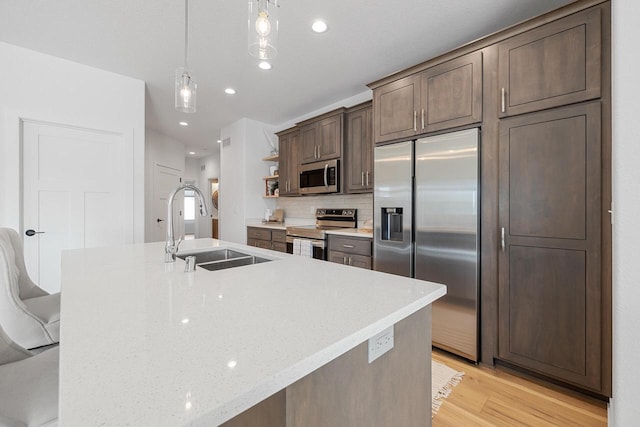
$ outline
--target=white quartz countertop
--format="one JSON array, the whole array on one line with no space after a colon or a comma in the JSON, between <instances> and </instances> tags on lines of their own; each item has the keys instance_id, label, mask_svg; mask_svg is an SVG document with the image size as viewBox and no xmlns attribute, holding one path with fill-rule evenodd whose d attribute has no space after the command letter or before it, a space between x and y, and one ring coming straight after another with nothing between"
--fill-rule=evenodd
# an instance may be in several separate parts
<instances>
[{"instance_id":1,"label":"white quartz countertop","mask_svg":"<svg viewBox=\"0 0 640 427\"><path fill-rule=\"evenodd\" d=\"M62 291L60 371L60 422L62 426L177 426L181 425L212 426L222 423L289 385L444 295L447 289L442 285L209 239L182 242L181 251L227 247L274 259L270 262L211 272L198 267L193 273L184 273L184 260L167 265L163 261L163 242L132 245L119 248L101 248L64 251L62 262Z\"/></svg>"},{"instance_id":2,"label":"white quartz countertop","mask_svg":"<svg viewBox=\"0 0 640 427\"><path fill-rule=\"evenodd\" d=\"M263 228L279 230L286 230L286 227L284 223L265 223L258 222L254 223L247 223L247 227L252 227Z\"/></svg>"},{"instance_id":3,"label":"white quartz countertop","mask_svg":"<svg viewBox=\"0 0 640 427\"><path fill-rule=\"evenodd\" d=\"M325 231L328 234L339 235L352 237L369 238L373 238L373 230L369 229L359 228L346 228L344 229L333 229Z\"/></svg>"}]
</instances>

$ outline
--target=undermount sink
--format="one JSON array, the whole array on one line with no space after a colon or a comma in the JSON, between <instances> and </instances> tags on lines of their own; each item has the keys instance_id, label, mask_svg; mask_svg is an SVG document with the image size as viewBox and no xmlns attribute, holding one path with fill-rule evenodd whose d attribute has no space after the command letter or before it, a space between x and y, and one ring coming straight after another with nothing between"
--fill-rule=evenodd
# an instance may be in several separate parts
<instances>
[{"instance_id":1,"label":"undermount sink","mask_svg":"<svg viewBox=\"0 0 640 427\"><path fill-rule=\"evenodd\" d=\"M177 257L184 260L188 256L196 256L195 265L210 271L213 271L230 268L261 263L271 261L270 259L248 254L234 250L224 248L215 250L192 252L177 253Z\"/></svg>"}]
</instances>

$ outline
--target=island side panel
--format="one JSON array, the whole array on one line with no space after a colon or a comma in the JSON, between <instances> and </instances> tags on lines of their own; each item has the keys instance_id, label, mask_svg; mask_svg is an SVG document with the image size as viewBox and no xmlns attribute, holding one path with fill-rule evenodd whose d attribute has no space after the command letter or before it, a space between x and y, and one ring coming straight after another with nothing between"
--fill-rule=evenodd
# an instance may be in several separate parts
<instances>
[{"instance_id":1,"label":"island side panel","mask_svg":"<svg viewBox=\"0 0 640 427\"><path fill-rule=\"evenodd\" d=\"M364 342L355 348L288 387L286 391L286 407L287 427L366 426L416 425L431 426L431 305L394 325L394 348L369 365L368 360L368 343Z\"/></svg>"},{"instance_id":2,"label":"island side panel","mask_svg":"<svg viewBox=\"0 0 640 427\"><path fill-rule=\"evenodd\" d=\"M268 398L257 404L221 425L221 427L285 427L286 418L286 397L285 390L281 390Z\"/></svg>"}]
</instances>

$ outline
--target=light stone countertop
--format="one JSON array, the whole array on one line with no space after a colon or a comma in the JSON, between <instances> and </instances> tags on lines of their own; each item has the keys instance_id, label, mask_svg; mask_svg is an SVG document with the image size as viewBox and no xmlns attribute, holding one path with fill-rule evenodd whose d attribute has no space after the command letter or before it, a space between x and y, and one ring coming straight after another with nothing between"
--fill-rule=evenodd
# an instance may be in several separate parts
<instances>
[{"instance_id":1,"label":"light stone countertop","mask_svg":"<svg viewBox=\"0 0 640 427\"><path fill-rule=\"evenodd\" d=\"M270 262L211 272L200 268L191 273L184 273L184 261L167 264L163 262L163 242L115 247L63 251L60 365L60 424L64 426L83 426L94 425L213 426L224 422L298 380L444 295L447 289L442 285L210 239L183 241L180 252L227 247L274 259Z\"/></svg>"},{"instance_id":2,"label":"light stone countertop","mask_svg":"<svg viewBox=\"0 0 640 427\"><path fill-rule=\"evenodd\" d=\"M286 225L283 223L267 223L258 222L254 223L247 223L246 227L251 227L262 228L280 230L286 230Z\"/></svg>"},{"instance_id":3,"label":"light stone countertop","mask_svg":"<svg viewBox=\"0 0 640 427\"><path fill-rule=\"evenodd\" d=\"M369 238L373 239L373 230L369 229L359 228L346 228L344 229L334 229L325 231L328 234L339 235L352 237Z\"/></svg>"}]
</instances>

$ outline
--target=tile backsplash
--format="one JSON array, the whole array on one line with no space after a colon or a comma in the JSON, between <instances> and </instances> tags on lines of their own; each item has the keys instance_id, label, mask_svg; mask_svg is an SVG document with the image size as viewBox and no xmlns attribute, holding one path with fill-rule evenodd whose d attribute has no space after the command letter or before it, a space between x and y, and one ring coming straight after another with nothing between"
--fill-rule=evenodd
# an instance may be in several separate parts
<instances>
[{"instance_id":1,"label":"tile backsplash","mask_svg":"<svg viewBox=\"0 0 640 427\"><path fill-rule=\"evenodd\" d=\"M366 194L326 195L291 197L281 197L277 199L277 208L284 209L285 219L315 219L315 210L318 208L356 208L358 211L358 226L361 227L364 222L373 219L373 196L370 192Z\"/></svg>"}]
</instances>

